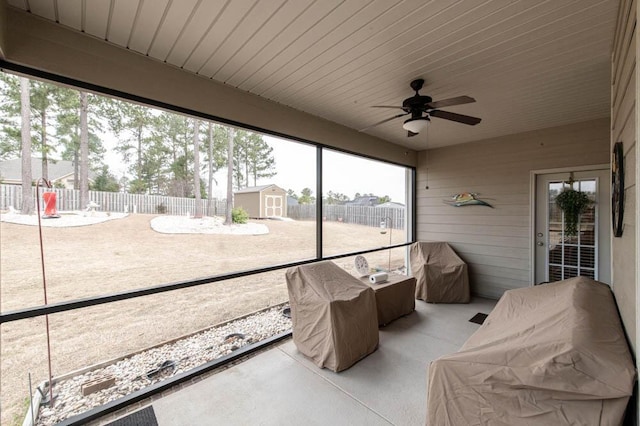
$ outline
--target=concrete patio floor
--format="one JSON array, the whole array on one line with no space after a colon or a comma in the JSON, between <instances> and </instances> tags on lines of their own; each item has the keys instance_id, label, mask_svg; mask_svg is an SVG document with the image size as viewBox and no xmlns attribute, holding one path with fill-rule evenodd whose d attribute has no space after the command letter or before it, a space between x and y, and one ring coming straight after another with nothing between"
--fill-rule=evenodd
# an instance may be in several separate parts
<instances>
[{"instance_id":1,"label":"concrete patio floor","mask_svg":"<svg viewBox=\"0 0 640 426\"><path fill-rule=\"evenodd\" d=\"M495 300L474 298L470 304L430 304L416 300L416 311L380 329L380 344L376 351L347 370L340 373L320 369L298 352L292 340L288 340L244 362L152 402L159 426L196 425L242 425L249 424L274 425L424 425L426 417L427 368L431 360L457 350L479 326L468 321L478 312L489 313L495 305Z\"/></svg>"}]
</instances>

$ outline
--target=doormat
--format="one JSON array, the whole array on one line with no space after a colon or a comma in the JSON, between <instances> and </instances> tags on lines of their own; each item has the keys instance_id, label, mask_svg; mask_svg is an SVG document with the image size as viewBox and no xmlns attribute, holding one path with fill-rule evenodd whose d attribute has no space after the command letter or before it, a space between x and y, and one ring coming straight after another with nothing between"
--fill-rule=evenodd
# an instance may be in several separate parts
<instances>
[{"instance_id":1,"label":"doormat","mask_svg":"<svg viewBox=\"0 0 640 426\"><path fill-rule=\"evenodd\" d=\"M482 325L487 317L489 315L481 313L477 313L476 315L472 317L469 321L474 323Z\"/></svg>"},{"instance_id":2,"label":"doormat","mask_svg":"<svg viewBox=\"0 0 640 426\"><path fill-rule=\"evenodd\" d=\"M113 422L107 424L106 426L158 426L157 420L152 406L148 406L125 417L119 419Z\"/></svg>"}]
</instances>

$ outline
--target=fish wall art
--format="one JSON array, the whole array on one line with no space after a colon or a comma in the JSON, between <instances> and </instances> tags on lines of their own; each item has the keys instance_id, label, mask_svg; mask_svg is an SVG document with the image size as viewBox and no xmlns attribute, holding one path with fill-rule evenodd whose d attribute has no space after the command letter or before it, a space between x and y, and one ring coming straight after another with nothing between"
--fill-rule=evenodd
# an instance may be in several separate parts
<instances>
[{"instance_id":1,"label":"fish wall art","mask_svg":"<svg viewBox=\"0 0 640 426\"><path fill-rule=\"evenodd\" d=\"M464 192L465 193L456 194L452 196L450 200L444 200L444 202L453 206L458 207L473 205L479 205L488 207L493 208L490 204L484 201L477 198L478 194L474 193Z\"/></svg>"}]
</instances>

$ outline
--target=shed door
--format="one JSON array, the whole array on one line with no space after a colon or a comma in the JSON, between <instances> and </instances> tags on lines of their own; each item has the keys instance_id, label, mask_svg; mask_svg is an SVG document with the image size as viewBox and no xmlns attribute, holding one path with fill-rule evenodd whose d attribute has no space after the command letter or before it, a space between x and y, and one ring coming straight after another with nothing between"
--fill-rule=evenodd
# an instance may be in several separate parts
<instances>
[{"instance_id":1,"label":"shed door","mask_svg":"<svg viewBox=\"0 0 640 426\"><path fill-rule=\"evenodd\" d=\"M283 197L278 195L265 195L265 216L270 217L276 216L279 217L283 216Z\"/></svg>"}]
</instances>

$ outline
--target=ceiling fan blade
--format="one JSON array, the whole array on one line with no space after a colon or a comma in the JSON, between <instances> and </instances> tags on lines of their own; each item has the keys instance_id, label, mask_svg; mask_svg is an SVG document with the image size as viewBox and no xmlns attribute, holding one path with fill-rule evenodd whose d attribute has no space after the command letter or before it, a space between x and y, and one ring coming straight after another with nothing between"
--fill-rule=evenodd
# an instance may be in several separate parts
<instances>
[{"instance_id":1,"label":"ceiling fan blade","mask_svg":"<svg viewBox=\"0 0 640 426\"><path fill-rule=\"evenodd\" d=\"M418 133L410 132L412 131L407 131L407 137L412 137L416 135L418 135Z\"/></svg>"},{"instance_id":2,"label":"ceiling fan blade","mask_svg":"<svg viewBox=\"0 0 640 426\"><path fill-rule=\"evenodd\" d=\"M431 102L425 105L429 108L439 108L451 106L464 104L471 103L475 102L475 99L468 96L458 96L460 97L451 98L438 101Z\"/></svg>"},{"instance_id":3,"label":"ceiling fan blade","mask_svg":"<svg viewBox=\"0 0 640 426\"><path fill-rule=\"evenodd\" d=\"M459 122L465 124L471 125L475 125L481 122L480 118L459 114L446 111L438 110L432 110L427 113L431 116L436 117L453 121Z\"/></svg>"},{"instance_id":4,"label":"ceiling fan blade","mask_svg":"<svg viewBox=\"0 0 640 426\"><path fill-rule=\"evenodd\" d=\"M388 108L401 109L405 109L401 106L395 106L379 105L375 105L377 106L372 106L370 107L377 108Z\"/></svg>"},{"instance_id":5,"label":"ceiling fan blade","mask_svg":"<svg viewBox=\"0 0 640 426\"><path fill-rule=\"evenodd\" d=\"M369 129L376 126L387 122L400 117L407 115L409 113L402 113L404 114L399 114L389 118L383 120L368 126L359 130L361 132Z\"/></svg>"}]
</instances>

